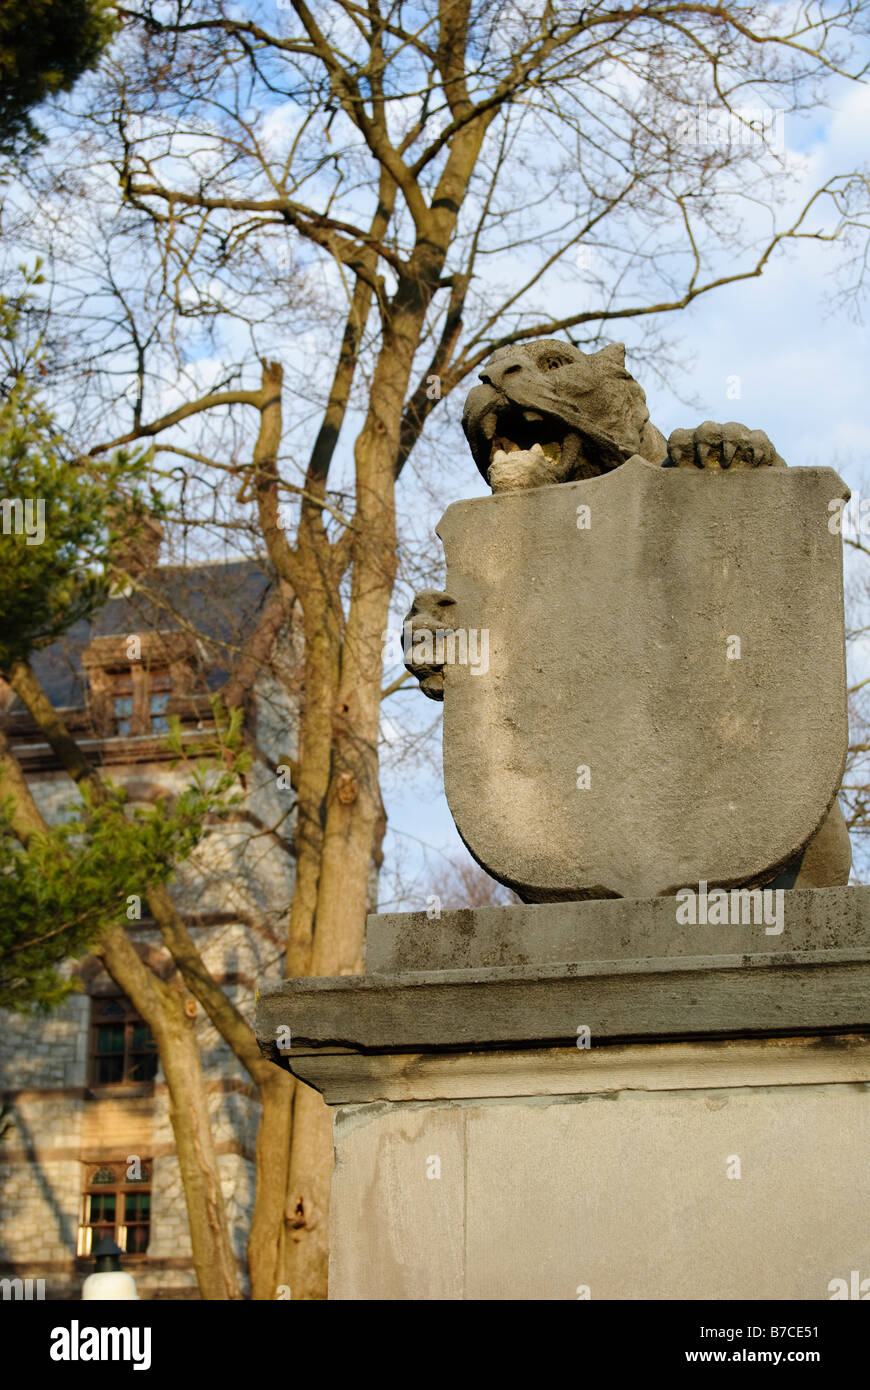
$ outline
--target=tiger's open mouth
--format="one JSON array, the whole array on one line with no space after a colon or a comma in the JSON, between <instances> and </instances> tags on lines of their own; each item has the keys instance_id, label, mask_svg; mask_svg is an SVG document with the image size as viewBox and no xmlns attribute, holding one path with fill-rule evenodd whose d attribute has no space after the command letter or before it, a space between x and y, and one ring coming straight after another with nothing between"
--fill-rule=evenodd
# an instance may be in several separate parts
<instances>
[{"instance_id":1,"label":"tiger's open mouth","mask_svg":"<svg viewBox=\"0 0 870 1390\"><path fill-rule=\"evenodd\" d=\"M510 402L500 410L489 413L482 422L484 435L491 429L492 433L489 442L489 463L495 461L499 453L509 454L518 450L527 450L541 454L557 464L562 460L563 446L568 435L573 435L579 445L579 437L556 418L546 416L539 411L517 407Z\"/></svg>"},{"instance_id":2,"label":"tiger's open mouth","mask_svg":"<svg viewBox=\"0 0 870 1390\"><path fill-rule=\"evenodd\" d=\"M530 451L547 460L559 478L597 475L620 465L630 453L608 435L593 427L581 431L570 426L558 416L514 403L503 393L488 385L472 388L467 401L462 424L480 474L487 478L490 466L518 451Z\"/></svg>"}]
</instances>

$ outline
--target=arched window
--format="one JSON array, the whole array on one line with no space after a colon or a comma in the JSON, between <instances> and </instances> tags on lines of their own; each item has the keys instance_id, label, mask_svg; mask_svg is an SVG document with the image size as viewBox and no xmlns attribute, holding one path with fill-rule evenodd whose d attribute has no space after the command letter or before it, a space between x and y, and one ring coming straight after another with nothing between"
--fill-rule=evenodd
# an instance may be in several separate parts
<instances>
[{"instance_id":1,"label":"arched window","mask_svg":"<svg viewBox=\"0 0 870 1390\"><path fill-rule=\"evenodd\" d=\"M152 1162L132 1157L126 1160L86 1166L81 1221L78 1234L77 1255L84 1257L89 1255L103 1236L109 1235L127 1255L141 1255L146 1253L149 1242Z\"/></svg>"}]
</instances>

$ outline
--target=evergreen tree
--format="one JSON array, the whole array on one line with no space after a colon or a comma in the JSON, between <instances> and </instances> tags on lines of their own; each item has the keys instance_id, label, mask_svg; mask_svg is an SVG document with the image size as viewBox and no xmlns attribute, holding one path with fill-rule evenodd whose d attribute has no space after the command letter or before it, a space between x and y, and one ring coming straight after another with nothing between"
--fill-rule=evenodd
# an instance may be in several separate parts
<instances>
[{"instance_id":1,"label":"evergreen tree","mask_svg":"<svg viewBox=\"0 0 870 1390\"><path fill-rule=\"evenodd\" d=\"M31 110L56 93L69 90L84 72L95 65L117 27L114 9L106 0L0 0L0 157L20 159L45 138L31 119Z\"/></svg>"}]
</instances>

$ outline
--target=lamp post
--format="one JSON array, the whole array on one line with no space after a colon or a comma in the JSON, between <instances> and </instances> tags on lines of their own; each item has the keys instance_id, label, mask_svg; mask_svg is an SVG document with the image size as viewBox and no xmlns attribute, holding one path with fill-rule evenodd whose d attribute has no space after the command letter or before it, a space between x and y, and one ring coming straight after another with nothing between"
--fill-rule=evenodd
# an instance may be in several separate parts
<instances>
[{"instance_id":1,"label":"lamp post","mask_svg":"<svg viewBox=\"0 0 870 1390\"><path fill-rule=\"evenodd\" d=\"M110 1235L103 1235L93 1252L96 1258L96 1271L87 1277L82 1288L82 1301L99 1300L138 1300L139 1296L134 1278L130 1274L120 1271L120 1257L122 1252Z\"/></svg>"}]
</instances>

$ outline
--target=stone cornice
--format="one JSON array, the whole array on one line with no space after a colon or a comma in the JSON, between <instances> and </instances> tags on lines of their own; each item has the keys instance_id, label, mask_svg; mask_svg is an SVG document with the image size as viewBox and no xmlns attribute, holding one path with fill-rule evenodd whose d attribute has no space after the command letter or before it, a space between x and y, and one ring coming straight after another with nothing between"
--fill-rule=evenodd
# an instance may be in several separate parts
<instances>
[{"instance_id":1,"label":"stone cornice","mask_svg":"<svg viewBox=\"0 0 870 1390\"><path fill-rule=\"evenodd\" d=\"M513 1053L572 1048L576 1053L580 1029L589 1029L590 1052L603 1047L789 1036L831 1036L831 1048L839 1046L836 1035L870 1033L870 949L849 949L713 957L610 961L288 981L262 991L255 1018L260 1051L333 1099L370 1099L371 1084L381 1082L372 1054ZM486 1064L480 1056L473 1065L478 1095L490 1095ZM290 1049L279 1049L280 1029L289 1029Z\"/></svg>"},{"instance_id":2,"label":"stone cornice","mask_svg":"<svg viewBox=\"0 0 870 1390\"><path fill-rule=\"evenodd\" d=\"M369 1102L414 1102L613 1094L628 1090L656 1091L870 1083L870 1033L675 1043L503 1050L489 1052L372 1054L324 1049L290 1054L293 1073L320 1092L331 1106Z\"/></svg>"}]
</instances>

